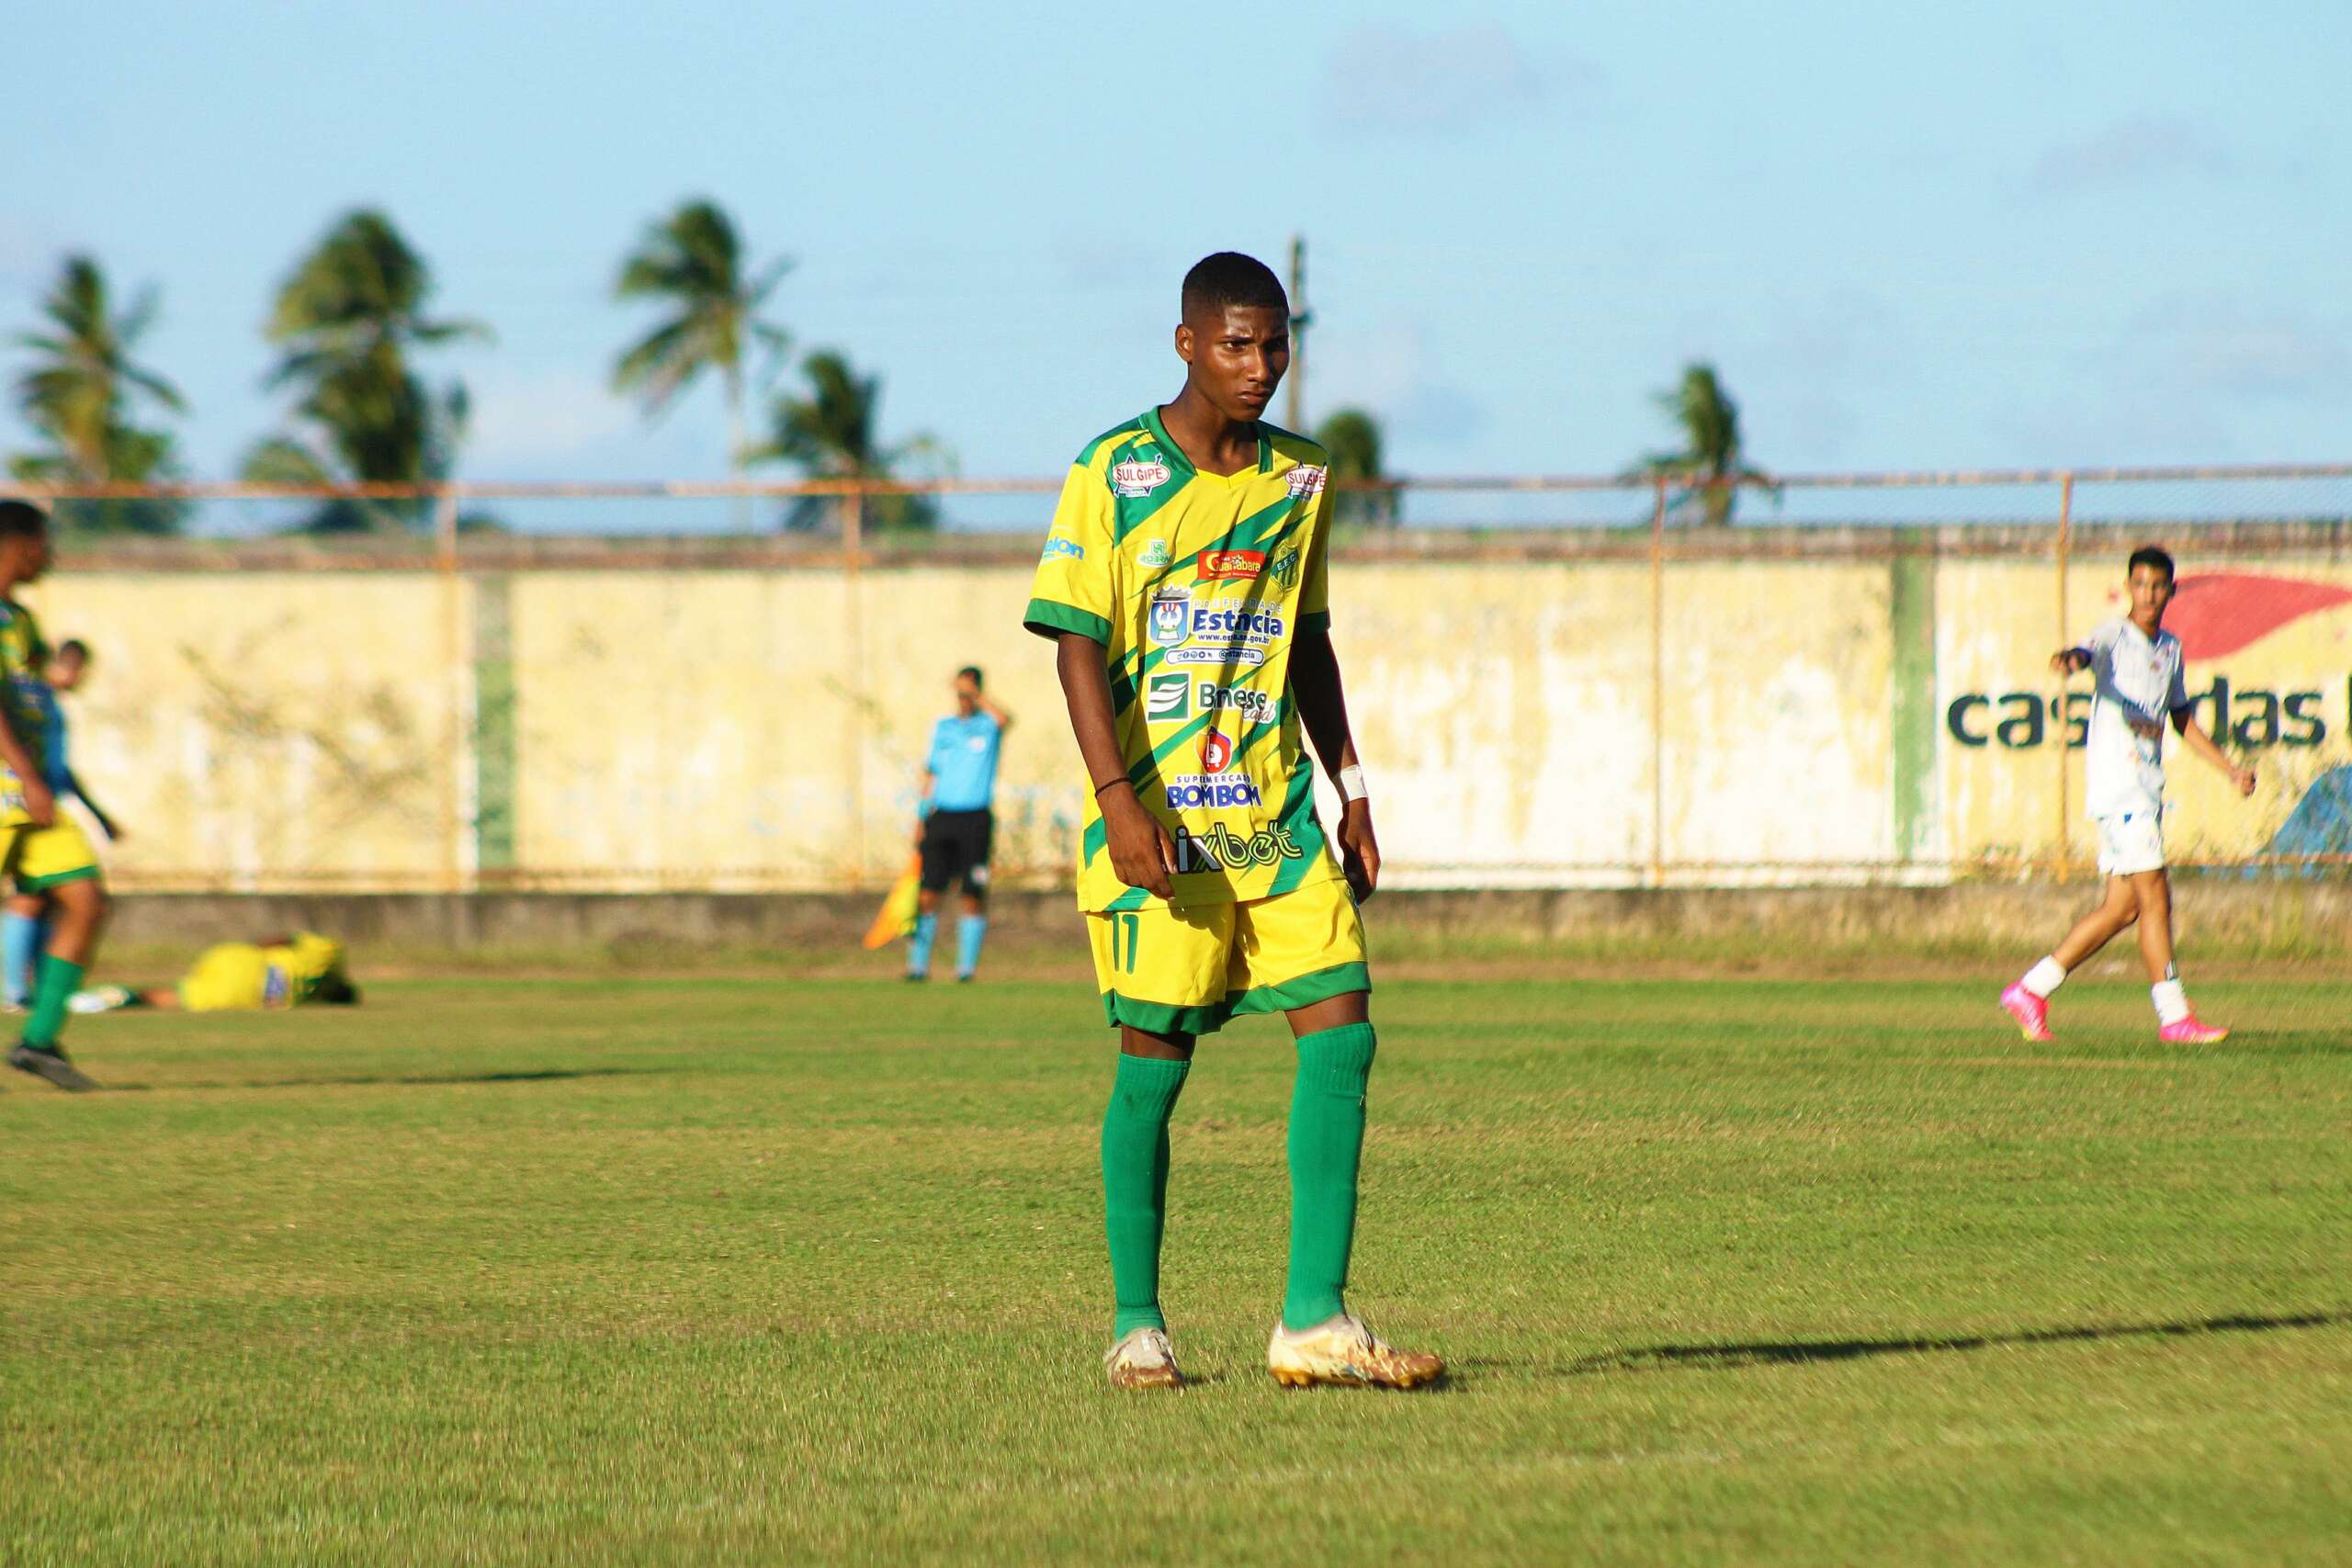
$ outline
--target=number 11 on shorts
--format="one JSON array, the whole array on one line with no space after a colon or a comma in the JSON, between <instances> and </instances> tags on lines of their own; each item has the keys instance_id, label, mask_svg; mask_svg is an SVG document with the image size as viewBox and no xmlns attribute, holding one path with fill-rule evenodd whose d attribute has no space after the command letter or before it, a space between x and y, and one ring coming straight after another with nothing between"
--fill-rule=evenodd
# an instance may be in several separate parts
<instances>
[{"instance_id":1,"label":"number 11 on shorts","mask_svg":"<svg viewBox=\"0 0 2352 1568\"><path fill-rule=\"evenodd\" d=\"M1136 968L1139 941L1139 919L1134 912L1113 917L1114 959L1115 964L1128 974L1133 974ZM1125 924L1125 948L1124 959L1119 956L1120 921Z\"/></svg>"}]
</instances>

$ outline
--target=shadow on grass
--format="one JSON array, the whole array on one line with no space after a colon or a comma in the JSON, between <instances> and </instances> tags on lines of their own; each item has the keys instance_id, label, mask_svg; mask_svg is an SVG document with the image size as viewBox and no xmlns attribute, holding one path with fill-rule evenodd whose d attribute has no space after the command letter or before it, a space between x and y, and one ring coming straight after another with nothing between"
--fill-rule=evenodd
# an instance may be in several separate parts
<instances>
[{"instance_id":1,"label":"shadow on grass","mask_svg":"<svg viewBox=\"0 0 2352 1568\"><path fill-rule=\"evenodd\" d=\"M153 1092L158 1090L259 1090L322 1087L406 1087L510 1084L665 1074L677 1070L666 1067L609 1067L600 1068L534 1070L439 1075L356 1076L239 1081L190 1081L160 1085L141 1083L106 1083L99 1087L108 1092Z\"/></svg>"},{"instance_id":2,"label":"shadow on grass","mask_svg":"<svg viewBox=\"0 0 2352 1568\"><path fill-rule=\"evenodd\" d=\"M2020 1330L2013 1333L1969 1337L1741 1343L1640 1348L1583 1358L1566 1367L1567 1375L1587 1375L1606 1371L1687 1368L1733 1370L1758 1366L1844 1361L1872 1357L1973 1351L1986 1348L2158 1337L2185 1337L2207 1334L2269 1332L2352 1325L2352 1313L2340 1309L2277 1316L2231 1315L2152 1324Z\"/></svg>"}]
</instances>

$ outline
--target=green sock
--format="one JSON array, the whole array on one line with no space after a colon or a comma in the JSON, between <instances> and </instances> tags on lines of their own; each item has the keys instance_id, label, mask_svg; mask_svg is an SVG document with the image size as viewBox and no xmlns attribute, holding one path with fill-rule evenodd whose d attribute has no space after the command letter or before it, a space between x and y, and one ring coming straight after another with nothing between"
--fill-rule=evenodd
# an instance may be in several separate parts
<instances>
[{"instance_id":1,"label":"green sock","mask_svg":"<svg viewBox=\"0 0 2352 1568\"><path fill-rule=\"evenodd\" d=\"M1343 1297L1355 1221L1359 1164L1365 1122L1365 1089L1377 1046L1374 1029L1368 1022L1324 1030L1297 1038L1298 1065L1288 1135L1288 1159L1292 1186L1292 1214L1288 1275L1282 1321L1292 1331L1312 1327L1344 1311Z\"/></svg>"},{"instance_id":2,"label":"green sock","mask_svg":"<svg viewBox=\"0 0 2352 1568\"><path fill-rule=\"evenodd\" d=\"M46 953L40 963L32 1007L22 1038L25 1043L45 1048L53 1046L60 1033L70 998L80 987L85 972L83 965Z\"/></svg>"},{"instance_id":3,"label":"green sock","mask_svg":"<svg viewBox=\"0 0 2352 1568\"><path fill-rule=\"evenodd\" d=\"M1170 1163L1168 1121L1189 1070L1190 1062L1122 1055L1102 1134L1102 1158L1106 1202L1106 1225L1116 1303L1114 1339L1142 1326L1166 1327L1158 1299L1159 1269Z\"/></svg>"}]
</instances>

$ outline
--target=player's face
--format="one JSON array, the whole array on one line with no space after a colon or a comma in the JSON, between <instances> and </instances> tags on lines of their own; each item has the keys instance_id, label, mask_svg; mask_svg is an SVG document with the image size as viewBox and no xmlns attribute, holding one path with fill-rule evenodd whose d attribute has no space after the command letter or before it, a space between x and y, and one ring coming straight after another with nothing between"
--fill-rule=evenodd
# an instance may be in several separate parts
<instances>
[{"instance_id":1,"label":"player's face","mask_svg":"<svg viewBox=\"0 0 2352 1568\"><path fill-rule=\"evenodd\" d=\"M29 582L38 579L47 568L50 558L50 543L46 532L30 535L14 535L0 539L0 569L15 582Z\"/></svg>"},{"instance_id":2,"label":"player's face","mask_svg":"<svg viewBox=\"0 0 2352 1568\"><path fill-rule=\"evenodd\" d=\"M2132 608L2132 615L2134 620L2148 624L2159 624L2176 590L2172 577L2156 567L2143 564L2131 570L2127 581Z\"/></svg>"},{"instance_id":3,"label":"player's face","mask_svg":"<svg viewBox=\"0 0 2352 1568\"><path fill-rule=\"evenodd\" d=\"M69 692L75 690L80 683L85 670L85 660L76 655L61 654L51 660L46 672L48 682L55 691Z\"/></svg>"},{"instance_id":4,"label":"player's face","mask_svg":"<svg viewBox=\"0 0 2352 1568\"><path fill-rule=\"evenodd\" d=\"M1199 320L1189 319L1177 329L1177 350L1189 367L1188 379L1221 415L1238 423L1261 418L1289 367L1291 352L1288 314L1277 308L1227 306L1203 312Z\"/></svg>"},{"instance_id":5,"label":"player's face","mask_svg":"<svg viewBox=\"0 0 2352 1568\"><path fill-rule=\"evenodd\" d=\"M977 710L978 688L967 677L960 675L955 679L954 692L958 712L967 717Z\"/></svg>"}]
</instances>

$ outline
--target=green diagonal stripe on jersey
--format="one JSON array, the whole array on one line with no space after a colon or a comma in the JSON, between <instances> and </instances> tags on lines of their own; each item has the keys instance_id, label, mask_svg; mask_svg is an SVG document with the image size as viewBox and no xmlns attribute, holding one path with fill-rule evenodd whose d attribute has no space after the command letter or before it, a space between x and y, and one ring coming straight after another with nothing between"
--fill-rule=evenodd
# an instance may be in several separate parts
<instances>
[{"instance_id":1,"label":"green diagonal stripe on jersey","mask_svg":"<svg viewBox=\"0 0 2352 1568\"><path fill-rule=\"evenodd\" d=\"M1312 766L1302 764L1293 775L1289 793L1278 824L1288 830L1303 852L1297 859L1285 862L1278 870L1270 887L1268 897L1285 893L1295 888L1325 847L1325 840L1313 812Z\"/></svg>"},{"instance_id":2,"label":"green diagonal stripe on jersey","mask_svg":"<svg viewBox=\"0 0 2352 1568\"><path fill-rule=\"evenodd\" d=\"M1083 861L1090 865L1095 858L1107 845L1107 819L1098 815L1094 820L1087 826L1082 836Z\"/></svg>"},{"instance_id":3,"label":"green diagonal stripe on jersey","mask_svg":"<svg viewBox=\"0 0 2352 1568\"><path fill-rule=\"evenodd\" d=\"M1171 473L1170 479L1145 495L1136 497L1114 494L1114 544L1121 544L1168 502L1185 488L1188 480L1177 478ZM1111 465L1114 468L1150 440L1147 434L1125 442L1114 450Z\"/></svg>"}]
</instances>

